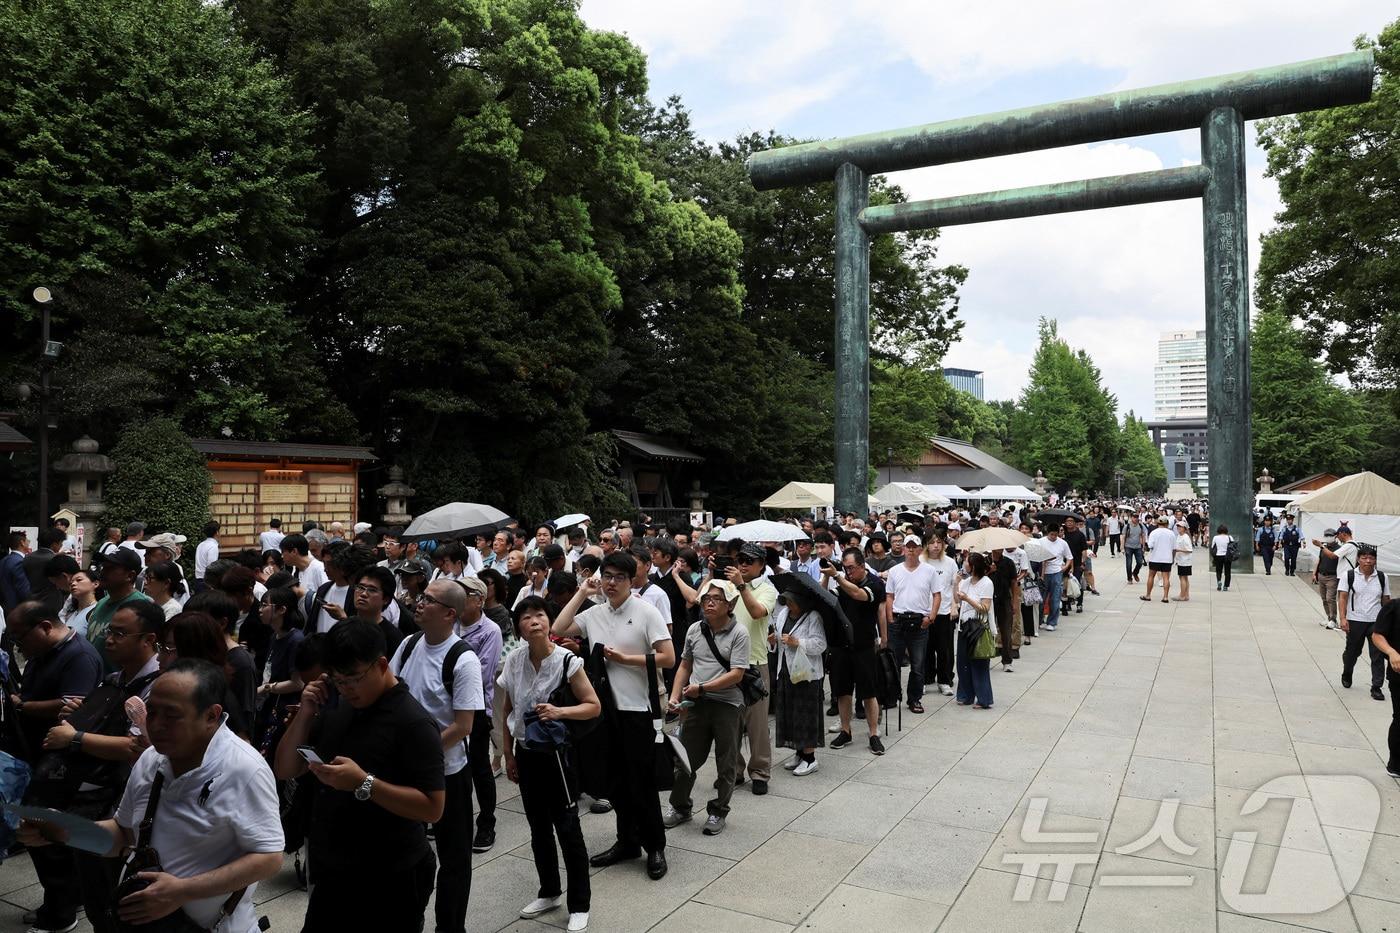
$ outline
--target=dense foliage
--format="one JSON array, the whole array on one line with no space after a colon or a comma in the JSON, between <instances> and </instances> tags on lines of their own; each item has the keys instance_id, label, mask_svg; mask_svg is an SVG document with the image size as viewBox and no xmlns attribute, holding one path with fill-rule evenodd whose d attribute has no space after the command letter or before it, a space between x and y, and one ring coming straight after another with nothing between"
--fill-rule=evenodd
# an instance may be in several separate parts
<instances>
[{"instance_id":1,"label":"dense foliage","mask_svg":"<svg viewBox=\"0 0 1400 933\"><path fill-rule=\"evenodd\" d=\"M146 524L150 534L166 531L184 535L192 542L200 541L202 528L209 516L209 501L212 479L205 467L205 457L195 450L176 422L169 418L155 418L126 426L110 454L116 469L107 480L105 494L107 512L101 519L104 524L121 526L138 519Z\"/></svg>"}]
</instances>

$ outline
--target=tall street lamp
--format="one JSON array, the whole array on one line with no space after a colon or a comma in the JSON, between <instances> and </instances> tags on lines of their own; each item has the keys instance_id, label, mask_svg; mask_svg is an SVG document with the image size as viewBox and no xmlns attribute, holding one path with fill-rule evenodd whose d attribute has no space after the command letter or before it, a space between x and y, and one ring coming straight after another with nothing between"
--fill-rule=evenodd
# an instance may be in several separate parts
<instances>
[{"instance_id":1,"label":"tall street lamp","mask_svg":"<svg viewBox=\"0 0 1400 933\"><path fill-rule=\"evenodd\" d=\"M1114 471L1114 475L1117 485L1117 498L1121 500L1121 486L1125 475L1124 472L1121 468L1116 468Z\"/></svg>"},{"instance_id":2,"label":"tall street lamp","mask_svg":"<svg viewBox=\"0 0 1400 933\"><path fill-rule=\"evenodd\" d=\"M50 340L50 307L53 301L53 295L47 287L39 286L33 290L32 297L39 306L41 321L39 409L39 444L38 527L42 529L48 526L49 519L48 502L48 487L49 457L48 450L50 378L51 367L57 361L62 349L62 343Z\"/></svg>"},{"instance_id":3,"label":"tall street lamp","mask_svg":"<svg viewBox=\"0 0 1400 933\"><path fill-rule=\"evenodd\" d=\"M892 483L892 465L893 451L892 447L887 447L887 484Z\"/></svg>"}]
</instances>

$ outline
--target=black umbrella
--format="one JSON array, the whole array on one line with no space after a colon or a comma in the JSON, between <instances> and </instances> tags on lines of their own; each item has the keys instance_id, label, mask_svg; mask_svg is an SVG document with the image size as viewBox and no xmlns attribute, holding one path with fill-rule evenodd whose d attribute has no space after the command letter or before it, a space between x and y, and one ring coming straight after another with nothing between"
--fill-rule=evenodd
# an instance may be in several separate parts
<instances>
[{"instance_id":1,"label":"black umbrella","mask_svg":"<svg viewBox=\"0 0 1400 933\"><path fill-rule=\"evenodd\" d=\"M900 511L897 516L897 520L901 522L908 522L921 526L925 520L925 516L921 512L907 511Z\"/></svg>"},{"instance_id":2,"label":"black umbrella","mask_svg":"<svg viewBox=\"0 0 1400 933\"><path fill-rule=\"evenodd\" d=\"M837 596L805 572L774 574L773 582L779 593L791 590L802 593L807 597L806 602L820 613L824 622L829 645L836 647L846 647L852 645L854 640L851 623L840 607Z\"/></svg>"},{"instance_id":3,"label":"black umbrella","mask_svg":"<svg viewBox=\"0 0 1400 933\"><path fill-rule=\"evenodd\" d=\"M1071 510L1053 508L1040 510L1035 513L1035 518L1039 521L1045 522L1050 519L1049 524L1056 525L1061 524L1065 519L1072 518L1081 523L1085 521L1085 517L1081 514Z\"/></svg>"}]
</instances>

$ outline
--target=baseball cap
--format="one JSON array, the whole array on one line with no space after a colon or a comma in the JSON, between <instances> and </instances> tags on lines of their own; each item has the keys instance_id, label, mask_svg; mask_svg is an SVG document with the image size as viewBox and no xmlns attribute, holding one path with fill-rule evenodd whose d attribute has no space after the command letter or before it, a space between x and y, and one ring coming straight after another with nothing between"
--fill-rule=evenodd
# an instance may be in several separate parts
<instances>
[{"instance_id":1,"label":"baseball cap","mask_svg":"<svg viewBox=\"0 0 1400 933\"><path fill-rule=\"evenodd\" d=\"M910 534L904 538L904 544L906 547L910 545L922 546L922 541L920 537L916 535Z\"/></svg>"},{"instance_id":2,"label":"baseball cap","mask_svg":"<svg viewBox=\"0 0 1400 933\"><path fill-rule=\"evenodd\" d=\"M162 548L172 550L178 545L187 542L186 536L167 532L152 536L149 540L137 542L139 547L148 548Z\"/></svg>"},{"instance_id":3,"label":"baseball cap","mask_svg":"<svg viewBox=\"0 0 1400 933\"><path fill-rule=\"evenodd\" d=\"M1348 536L1353 536L1353 531L1346 525L1344 524L1339 527L1335 533L1338 535L1345 534Z\"/></svg>"},{"instance_id":4,"label":"baseball cap","mask_svg":"<svg viewBox=\"0 0 1400 933\"><path fill-rule=\"evenodd\" d=\"M427 574L429 569L421 560L413 558L405 558L393 564L390 569L394 572L400 574Z\"/></svg>"},{"instance_id":5,"label":"baseball cap","mask_svg":"<svg viewBox=\"0 0 1400 933\"><path fill-rule=\"evenodd\" d=\"M766 549L760 544L753 542L745 542L740 549L740 556L761 561L766 561L767 553Z\"/></svg>"},{"instance_id":6,"label":"baseball cap","mask_svg":"<svg viewBox=\"0 0 1400 933\"><path fill-rule=\"evenodd\" d=\"M484 582L475 576L464 576L455 581L470 595L476 595L484 597L487 593L487 588Z\"/></svg>"},{"instance_id":7,"label":"baseball cap","mask_svg":"<svg viewBox=\"0 0 1400 933\"><path fill-rule=\"evenodd\" d=\"M356 522L352 527L352 531L355 535L372 529L372 525L367 522Z\"/></svg>"},{"instance_id":8,"label":"baseball cap","mask_svg":"<svg viewBox=\"0 0 1400 933\"><path fill-rule=\"evenodd\" d=\"M142 568L142 562L140 556L130 548L118 547L107 553L97 555L97 560L100 565L110 564L124 568L133 572L140 572Z\"/></svg>"},{"instance_id":9,"label":"baseball cap","mask_svg":"<svg viewBox=\"0 0 1400 933\"><path fill-rule=\"evenodd\" d=\"M719 589L727 602L732 602L738 598L738 591L730 581L721 579L713 578L705 583L700 592L701 596L713 589Z\"/></svg>"}]
</instances>

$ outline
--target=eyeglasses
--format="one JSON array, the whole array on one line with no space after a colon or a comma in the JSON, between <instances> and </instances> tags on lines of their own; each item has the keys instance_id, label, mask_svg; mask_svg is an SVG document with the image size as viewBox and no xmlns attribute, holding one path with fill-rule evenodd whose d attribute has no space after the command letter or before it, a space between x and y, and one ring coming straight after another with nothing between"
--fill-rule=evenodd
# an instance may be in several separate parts
<instances>
[{"instance_id":1,"label":"eyeglasses","mask_svg":"<svg viewBox=\"0 0 1400 933\"><path fill-rule=\"evenodd\" d=\"M601 577L602 581L606 583L619 583L630 582L631 578L624 574L603 574Z\"/></svg>"},{"instance_id":2,"label":"eyeglasses","mask_svg":"<svg viewBox=\"0 0 1400 933\"><path fill-rule=\"evenodd\" d=\"M723 593L718 591L704 593L700 598L702 602L722 602L726 601Z\"/></svg>"},{"instance_id":3,"label":"eyeglasses","mask_svg":"<svg viewBox=\"0 0 1400 933\"><path fill-rule=\"evenodd\" d=\"M374 670L373 666L356 675L345 677L332 674L331 681L338 689L354 688L366 677Z\"/></svg>"},{"instance_id":4,"label":"eyeglasses","mask_svg":"<svg viewBox=\"0 0 1400 933\"><path fill-rule=\"evenodd\" d=\"M363 584L357 584L354 588L355 593L363 593L369 595L383 595L382 590L376 586L371 586Z\"/></svg>"},{"instance_id":5,"label":"eyeglasses","mask_svg":"<svg viewBox=\"0 0 1400 933\"><path fill-rule=\"evenodd\" d=\"M105 633L105 637L115 640L119 640L126 637L139 636L143 633L139 632L127 632L114 629L109 627Z\"/></svg>"},{"instance_id":6,"label":"eyeglasses","mask_svg":"<svg viewBox=\"0 0 1400 933\"><path fill-rule=\"evenodd\" d=\"M156 647L158 653L174 653L176 650L176 646L172 643L163 643L157 642Z\"/></svg>"},{"instance_id":7,"label":"eyeglasses","mask_svg":"<svg viewBox=\"0 0 1400 933\"><path fill-rule=\"evenodd\" d=\"M427 605L436 605L442 606L446 605L439 600L426 593L424 593L418 596L418 603L420 606Z\"/></svg>"}]
</instances>

